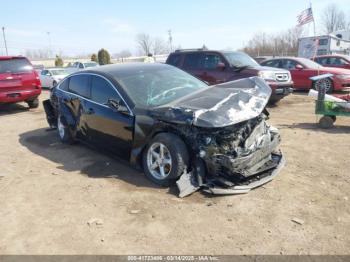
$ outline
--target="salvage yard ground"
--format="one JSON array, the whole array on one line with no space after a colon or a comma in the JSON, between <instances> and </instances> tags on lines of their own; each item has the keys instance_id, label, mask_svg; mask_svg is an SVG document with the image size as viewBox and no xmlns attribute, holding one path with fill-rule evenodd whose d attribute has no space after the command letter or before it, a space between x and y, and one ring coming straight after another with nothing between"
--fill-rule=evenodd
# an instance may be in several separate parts
<instances>
[{"instance_id":1,"label":"salvage yard ground","mask_svg":"<svg viewBox=\"0 0 350 262\"><path fill-rule=\"evenodd\" d=\"M0 254L221 254L349 254L350 240L350 118L339 118L334 129L326 130L318 129L315 123L314 106L312 99L299 92L285 99L276 107L270 108L271 118L269 122L279 128L282 136L281 146L288 164L274 181L245 195L213 197L199 192L184 199L178 199L176 186L170 189L159 188L147 180L142 173L117 160L79 144L70 146L59 143L56 132L48 132L43 108L27 111L25 104L0 106ZM48 91L44 91L41 99L48 98Z\"/></svg>"}]
</instances>

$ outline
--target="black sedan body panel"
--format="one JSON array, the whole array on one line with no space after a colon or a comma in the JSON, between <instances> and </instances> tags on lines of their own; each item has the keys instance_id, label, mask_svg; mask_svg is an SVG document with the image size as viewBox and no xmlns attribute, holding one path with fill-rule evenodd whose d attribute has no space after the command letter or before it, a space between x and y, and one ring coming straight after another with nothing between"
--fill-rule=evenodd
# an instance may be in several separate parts
<instances>
[{"instance_id":1,"label":"black sedan body panel","mask_svg":"<svg viewBox=\"0 0 350 262\"><path fill-rule=\"evenodd\" d=\"M70 129L70 133L76 138L128 161L135 166L140 166L144 150L153 138L160 133L171 133L181 138L187 148L189 159L187 169L178 181L178 185L181 192L188 192L189 181L193 181L192 177L196 177L197 184L193 188L203 187L214 193L223 194L233 194L245 192L271 180L277 174L284 164L283 156L277 149L280 142L280 137L278 131L266 122L268 115L265 108L271 94L271 89L262 79L255 77L240 80L210 87L205 86L200 90L193 92L167 103L156 105L149 104L145 106L139 103L137 99L132 100L128 95L135 98L125 84L118 80L117 73L113 77L113 72L124 72L129 70L132 74L139 76L145 71L168 69L174 68L167 65L119 65L103 66L98 69L79 72L70 75L52 90L50 101L44 101L44 107L50 126L54 126L59 116L64 125ZM93 83L95 77L103 78L114 91L118 101L111 99L105 102L98 102L97 98L106 94L102 92L98 95L93 95L94 89L98 94ZM70 85L71 79L80 75L87 75L90 79L84 83L89 87L80 95L76 93ZM137 98L150 99L150 93L140 92ZM142 82L136 86L141 91L147 91L148 86ZM68 78L69 88L63 89L63 84ZM157 92L152 98L157 97Z\"/></svg>"}]
</instances>

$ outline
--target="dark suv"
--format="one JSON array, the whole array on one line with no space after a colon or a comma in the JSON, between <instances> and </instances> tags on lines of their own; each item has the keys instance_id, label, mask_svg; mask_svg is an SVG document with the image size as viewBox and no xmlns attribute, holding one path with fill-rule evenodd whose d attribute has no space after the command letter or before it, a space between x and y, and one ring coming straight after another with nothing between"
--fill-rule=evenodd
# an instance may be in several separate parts
<instances>
[{"instance_id":1,"label":"dark suv","mask_svg":"<svg viewBox=\"0 0 350 262\"><path fill-rule=\"evenodd\" d=\"M255 76L260 76L268 83L272 90L272 94L270 99L270 103L275 103L293 91L293 83L289 71L273 68L260 66L256 61L246 54L241 52L223 51L215 51L200 49L193 49L189 50L177 50L168 56L166 63L177 67L212 85L244 78Z\"/></svg>"}]
</instances>

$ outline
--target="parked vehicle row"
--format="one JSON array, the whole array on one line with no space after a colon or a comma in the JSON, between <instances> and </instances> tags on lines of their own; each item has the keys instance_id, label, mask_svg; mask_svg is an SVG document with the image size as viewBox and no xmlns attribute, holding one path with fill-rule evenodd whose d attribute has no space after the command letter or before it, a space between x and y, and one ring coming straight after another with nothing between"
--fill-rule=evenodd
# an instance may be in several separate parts
<instances>
[{"instance_id":1,"label":"parked vehicle row","mask_svg":"<svg viewBox=\"0 0 350 262\"><path fill-rule=\"evenodd\" d=\"M295 57L277 57L275 58L266 60L261 63L261 65L265 66L278 68L288 70L291 74L292 78L294 82L294 89L300 89L305 90L313 88L317 88L310 79L311 77L323 74L332 74L333 76L325 80L327 86L326 91L329 93L340 90L350 87L350 70L340 68L324 67L317 63L311 60L305 58Z\"/></svg>"},{"instance_id":2,"label":"parked vehicle row","mask_svg":"<svg viewBox=\"0 0 350 262\"><path fill-rule=\"evenodd\" d=\"M50 68L44 69L40 71L40 79L42 87L51 88L55 86L65 77L69 74L69 70L68 72L66 68L59 68L55 67L57 68Z\"/></svg>"},{"instance_id":3,"label":"parked vehicle row","mask_svg":"<svg viewBox=\"0 0 350 262\"><path fill-rule=\"evenodd\" d=\"M178 50L170 54L166 62L166 63L177 67L212 85L218 84L248 77L258 76L264 79L268 83L272 90L272 95L270 99L270 103L275 103L292 92L293 84L290 73L286 70L269 67L264 67L260 65L247 54L240 52L218 51L198 49L193 50Z\"/></svg>"}]
</instances>

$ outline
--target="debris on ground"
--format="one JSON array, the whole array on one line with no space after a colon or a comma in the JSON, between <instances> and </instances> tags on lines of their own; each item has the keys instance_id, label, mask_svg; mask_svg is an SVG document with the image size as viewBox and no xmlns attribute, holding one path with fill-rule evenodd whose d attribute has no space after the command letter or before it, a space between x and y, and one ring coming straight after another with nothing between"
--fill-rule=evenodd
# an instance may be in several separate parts
<instances>
[{"instance_id":1,"label":"debris on ground","mask_svg":"<svg viewBox=\"0 0 350 262\"><path fill-rule=\"evenodd\" d=\"M297 224L302 225L304 224L304 221L301 219L297 218L293 218L291 221Z\"/></svg>"},{"instance_id":2,"label":"debris on ground","mask_svg":"<svg viewBox=\"0 0 350 262\"><path fill-rule=\"evenodd\" d=\"M137 214L141 212L141 210L130 210L130 212L128 213L133 214Z\"/></svg>"},{"instance_id":3,"label":"debris on ground","mask_svg":"<svg viewBox=\"0 0 350 262\"><path fill-rule=\"evenodd\" d=\"M93 218L91 219L86 223L90 226L94 225L98 226L102 226L103 224L103 220L98 218Z\"/></svg>"},{"instance_id":4,"label":"debris on ground","mask_svg":"<svg viewBox=\"0 0 350 262\"><path fill-rule=\"evenodd\" d=\"M58 173L54 172L52 172L51 175L60 175Z\"/></svg>"}]
</instances>

